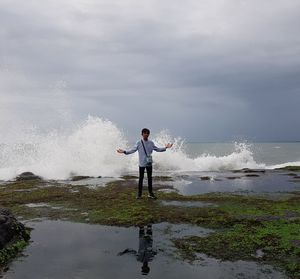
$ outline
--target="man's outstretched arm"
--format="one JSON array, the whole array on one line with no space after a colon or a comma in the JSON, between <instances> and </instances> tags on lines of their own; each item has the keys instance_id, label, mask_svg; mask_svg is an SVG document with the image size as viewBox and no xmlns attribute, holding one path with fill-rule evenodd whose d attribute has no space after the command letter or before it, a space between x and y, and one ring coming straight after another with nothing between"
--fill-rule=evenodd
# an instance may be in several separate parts
<instances>
[{"instance_id":1,"label":"man's outstretched arm","mask_svg":"<svg viewBox=\"0 0 300 279\"><path fill-rule=\"evenodd\" d=\"M170 148L174 145L170 143L169 143L164 146L166 147L161 148L157 147L154 143L153 150L155 150L157 152L162 152L166 151L167 148Z\"/></svg>"},{"instance_id":2,"label":"man's outstretched arm","mask_svg":"<svg viewBox=\"0 0 300 279\"><path fill-rule=\"evenodd\" d=\"M126 155L127 155L131 154L137 151L138 149L138 144L136 143L134 147L130 150L127 151L122 149L117 149L117 151L118 153L122 153Z\"/></svg>"}]
</instances>

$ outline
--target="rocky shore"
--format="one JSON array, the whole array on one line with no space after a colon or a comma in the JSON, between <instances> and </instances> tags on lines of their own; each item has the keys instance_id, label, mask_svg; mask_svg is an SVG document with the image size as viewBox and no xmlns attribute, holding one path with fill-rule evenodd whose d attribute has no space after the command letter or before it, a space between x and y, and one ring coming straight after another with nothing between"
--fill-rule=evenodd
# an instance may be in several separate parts
<instances>
[{"instance_id":1,"label":"rocky shore","mask_svg":"<svg viewBox=\"0 0 300 279\"><path fill-rule=\"evenodd\" d=\"M20 253L27 244L30 238L30 233L28 229L14 217L10 211L4 208L0 208L0 271L4 270L9 262Z\"/></svg>"},{"instance_id":2,"label":"rocky shore","mask_svg":"<svg viewBox=\"0 0 300 279\"><path fill-rule=\"evenodd\" d=\"M215 230L206 237L193 236L188 238L172 238L180 257L192 262L197 259L197 254L202 253L218 259L230 261L247 260L270 264L281 269L291 278L300 278L300 191L275 193L277 195L224 193L218 192L195 195L182 195L175 191L168 183L173 181L173 177L154 177L154 187L159 200L152 200L144 197L140 200L135 200L136 190L136 176L125 176L120 180L110 182L104 187L92 187L72 184L72 181L66 183L36 179L20 179L0 186L0 204L11 210L15 215L26 220L31 220L37 218L44 218L52 220L65 220L84 223L130 227L165 222L176 224L191 224ZM2 265L6 263L20 251L26 245L29 238L28 232L9 212L4 210L1 219L8 229L3 240L4 247L0 252ZM289 174L291 169L279 170L284 175ZM205 179L199 178L200 183L208 183ZM293 168L294 175L298 175L298 169ZM256 171L246 173L257 174ZM216 180L211 183L221 183Z\"/></svg>"}]
</instances>

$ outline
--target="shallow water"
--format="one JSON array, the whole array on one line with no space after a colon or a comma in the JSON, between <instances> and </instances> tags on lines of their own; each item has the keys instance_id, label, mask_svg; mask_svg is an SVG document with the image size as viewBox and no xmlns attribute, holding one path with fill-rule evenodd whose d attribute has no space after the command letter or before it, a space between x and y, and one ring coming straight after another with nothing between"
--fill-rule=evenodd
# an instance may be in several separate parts
<instances>
[{"instance_id":1,"label":"shallow water","mask_svg":"<svg viewBox=\"0 0 300 279\"><path fill-rule=\"evenodd\" d=\"M288 192L299 191L300 189L300 179L295 179L294 176L288 175L292 172L286 171L280 171L266 170L265 173L258 172L256 173L237 173L229 171L219 172L184 172L178 173L154 171L153 183L154 187L158 185L161 187L166 186L166 191L172 191L171 187L183 195L194 195L215 192L257 193L261 194L264 193ZM115 178L97 178L85 179L75 182L65 181L62 183L69 183L73 185L85 185L92 188L97 187L104 187L108 182L117 180ZM144 191L147 191L147 179L145 176L144 185ZM165 181L155 177L162 177L166 176L170 178ZM132 179L132 184L137 185L138 181L137 179ZM130 172L129 175L138 176L138 173L134 172ZM205 178L204 180L200 178Z\"/></svg>"},{"instance_id":2,"label":"shallow water","mask_svg":"<svg viewBox=\"0 0 300 279\"><path fill-rule=\"evenodd\" d=\"M285 171L265 170L265 173L258 172L256 173L237 173L232 171L214 172L200 172L196 171L190 172L168 172L154 171L153 182L154 189L159 186L159 191L164 191L168 192L175 191L183 195L193 195L204 194L214 192L256 193L260 194L267 193L278 193L300 191L300 179L296 171L293 176L290 171ZM63 185L67 184L91 188L104 187L110 182L125 180L120 177L116 178L110 177L93 178L89 178L76 181L66 180L58 180L57 182ZM0 187L6 187L12 182L0 181ZM144 186L144 192L147 191L147 178L145 175ZM138 176L138 172L128 172L126 175ZM138 179L131 179L132 185L138 185ZM17 191L29 191L37 189L33 187L32 189L16 190ZM167 177L166 181L160 177ZM46 187L49 185L44 185L40 187Z\"/></svg>"},{"instance_id":3,"label":"shallow water","mask_svg":"<svg viewBox=\"0 0 300 279\"><path fill-rule=\"evenodd\" d=\"M173 186L181 195L192 195L203 194L213 192L226 192L249 193L264 193L287 192L300 191L300 183L293 181L293 176L288 176L288 172L270 171L266 171L266 173L257 173L258 177L248 177L249 174L228 172L205 172L183 173L180 175L173 176L174 181L170 182L158 182L161 184ZM209 180L201 180L201 177L209 177Z\"/></svg>"},{"instance_id":4,"label":"shallow water","mask_svg":"<svg viewBox=\"0 0 300 279\"><path fill-rule=\"evenodd\" d=\"M83 224L59 221L43 221L27 223L33 227L31 245L27 247L24 253L26 256L14 261L3 278L8 279L27 279L42 278L46 279L85 278L90 279L97 278L120 278L124 279L141 278L145 277L141 272L142 263L137 260L133 250L138 251L141 246L140 228L125 228ZM192 265L175 257L174 250L170 241L170 237L181 237L189 235L206 235L212 231L210 230L188 225L173 225L165 223L152 225L151 245L146 249L153 251L153 259L148 261L148 278L222 278L226 279L241 278L264 278L282 279L286 278L282 273L267 265L262 265L252 262L239 261L235 262L224 262L201 255L199 260ZM117 254L126 251L122 256Z\"/></svg>"}]
</instances>

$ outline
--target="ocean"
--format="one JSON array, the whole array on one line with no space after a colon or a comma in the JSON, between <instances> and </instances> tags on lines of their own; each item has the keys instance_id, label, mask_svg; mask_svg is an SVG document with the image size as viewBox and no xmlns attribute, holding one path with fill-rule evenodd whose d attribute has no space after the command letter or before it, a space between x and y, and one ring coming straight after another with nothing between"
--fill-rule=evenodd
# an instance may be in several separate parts
<instances>
[{"instance_id":1,"label":"ocean","mask_svg":"<svg viewBox=\"0 0 300 279\"><path fill-rule=\"evenodd\" d=\"M129 173L137 172L138 160L137 154L126 156L116 152L117 148L129 149L134 143L126 139L125 133L110 121L95 117L90 117L72 129L42 133L35 130L21 132L11 140L3 141L0 145L0 180L12 180L20 173L29 171L46 179L67 179L75 175L82 175L96 177L117 177ZM163 131L158 134L151 135L151 139L159 146L163 146L168 142L173 142L175 146L163 153L153 153L154 170L168 173L195 172L222 172L246 168L257 169L272 169L289 165L300 165L300 142L276 142L264 143L242 142L220 143L190 143L183 139Z\"/></svg>"}]
</instances>

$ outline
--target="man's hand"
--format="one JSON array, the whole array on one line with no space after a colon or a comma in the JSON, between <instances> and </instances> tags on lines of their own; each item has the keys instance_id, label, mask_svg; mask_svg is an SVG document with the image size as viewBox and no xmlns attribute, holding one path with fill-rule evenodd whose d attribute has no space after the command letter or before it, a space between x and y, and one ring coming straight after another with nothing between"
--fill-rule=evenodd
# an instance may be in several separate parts
<instances>
[{"instance_id":1,"label":"man's hand","mask_svg":"<svg viewBox=\"0 0 300 279\"><path fill-rule=\"evenodd\" d=\"M173 145L173 143L169 143L164 146L167 148L171 148Z\"/></svg>"},{"instance_id":2,"label":"man's hand","mask_svg":"<svg viewBox=\"0 0 300 279\"><path fill-rule=\"evenodd\" d=\"M123 153L124 155L124 150L122 149L117 149L118 154L119 153Z\"/></svg>"}]
</instances>

